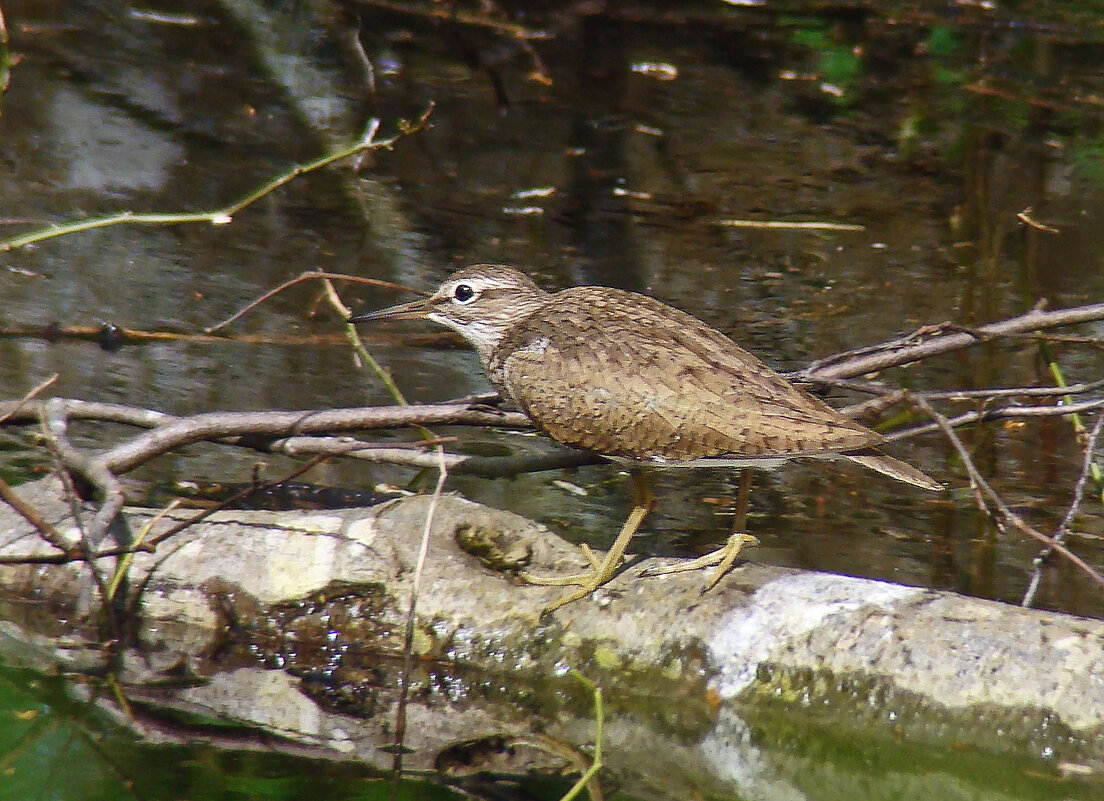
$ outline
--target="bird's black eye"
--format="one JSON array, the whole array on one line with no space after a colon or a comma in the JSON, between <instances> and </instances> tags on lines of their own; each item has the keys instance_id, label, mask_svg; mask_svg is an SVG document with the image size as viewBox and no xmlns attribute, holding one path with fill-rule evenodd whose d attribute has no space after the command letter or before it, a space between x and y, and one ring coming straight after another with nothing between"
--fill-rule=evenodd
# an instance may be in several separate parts
<instances>
[{"instance_id":1,"label":"bird's black eye","mask_svg":"<svg viewBox=\"0 0 1104 801\"><path fill-rule=\"evenodd\" d=\"M468 303L477 295L471 285L464 283L460 283L454 288L453 297L458 303Z\"/></svg>"}]
</instances>

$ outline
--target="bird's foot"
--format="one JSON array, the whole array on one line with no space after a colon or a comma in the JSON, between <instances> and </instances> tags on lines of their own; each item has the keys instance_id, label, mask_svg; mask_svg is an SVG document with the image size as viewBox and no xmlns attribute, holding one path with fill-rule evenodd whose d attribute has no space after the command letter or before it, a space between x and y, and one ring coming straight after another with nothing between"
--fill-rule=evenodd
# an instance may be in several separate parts
<instances>
[{"instance_id":1,"label":"bird's foot","mask_svg":"<svg viewBox=\"0 0 1104 801\"><path fill-rule=\"evenodd\" d=\"M619 555L608 554L604 560L599 558L587 545L583 544L579 548L591 566L590 571L564 576L537 576L527 573L521 573L520 578L530 584L545 586L573 586L578 585L579 589L571 591L545 608L542 613L543 618L557 609L570 603L583 598L606 583L615 575L620 559Z\"/></svg>"},{"instance_id":2,"label":"bird's foot","mask_svg":"<svg viewBox=\"0 0 1104 801\"><path fill-rule=\"evenodd\" d=\"M710 591L732 567L745 545L759 545L759 540L752 535L742 532L731 534L724 546L700 557L662 568L650 568L640 573L641 577L650 577L698 570L714 566L718 567L708 579L702 590L702 594Z\"/></svg>"}]
</instances>

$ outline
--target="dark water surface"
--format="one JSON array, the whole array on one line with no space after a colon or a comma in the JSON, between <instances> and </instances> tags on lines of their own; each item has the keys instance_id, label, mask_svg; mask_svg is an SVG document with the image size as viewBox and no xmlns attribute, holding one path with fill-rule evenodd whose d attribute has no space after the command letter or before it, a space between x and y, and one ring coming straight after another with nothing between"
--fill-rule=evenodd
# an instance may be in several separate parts
<instances>
[{"instance_id":1,"label":"dark water surface","mask_svg":"<svg viewBox=\"0 0 1104 801\"><path fill-rule=\"evenodd\" d=\"M64 2L7 0L3 8L16 62L0 112L0 233L120 211L182 211L219 207L290 167L355 138L371 115L389 132L433 103L432 127L367 160L358 176L338 168L304 177L238 214L230 226L112 226L0 254L0 327L101 324L194 335L280 282L312 268L383 278L428 290L458 263L502 261L525 267L548 289L596 282L650 293L703 318L781 370L947 320L969 327L1024 312L1044 300L1054 309L1104 297L1104 24L1092 3L1041 4L1012 17L981 4L907 5L877 13L843 5L747 7L717 3L618 6L619 12L504 14L496 19L548 33L523 45L505 30L367 3L355 10L313 4ZM938 500L851 467L797 463L758 481L749 526L763 543L750 559L936 587L1017 603L1024 593L1036 545L998 532L975 509L961 466L941 438L935 434L893 450L954 488ZM164 341L105 352L89 342L0 337L0 387L13 399L56 371L56 395L126 403L181 414L221 409L310 408L389 402L385 392L356 368L344 346ZM1065 513L1083 457L1068 421L1054 418L965 431L979 465L1014 509L1044 532L1052 532ZM629 505L627 480L606 466L499 481L454 478L449 486L485 503L518 511L599 548L607 545ZM659 476L659 506L635 546L642 552L693 554L724 540L736 475L723 470ZM885 381L919 390L1052 384L1036 343L1012 339L885 374ZM436 400L486 389L473 353L452 347L400 347L367 330L370 346L411 400ZM339 320L309 288L297 288L263 305L232 330L265 336L340 332ZM248 481L252 457L199 446L157 460L141 477ZM1093 617L1104 617L1104 593L1075 569L1055 560L1044 577L1038 605ZM305 476L318 483L359 488L410 481L412 471L334 463ZM1089 500L1068 544L1087 561L1104 571L1100 503ZM1070 382L1099 379L1104 361L1098 348L1056 342L1051 348ZM722 224L732 218L860 224L861 232L750 230ZM26 440L0 439L0 469L19 474L40 461ZM346 303L363 310L400 299L394 292L346 288ZM526 438L462 431L464 449L486 442L524 449ZM973 797L1047 797L1041 788L997 784ZM1016 218L1024 210L1056 231L1035 229ZM88 446L119 434L85 428ZM1101 336L1101 324L1066 333ZM357 24L364 62L351 42Z\"/></svg>"}]
</instances>

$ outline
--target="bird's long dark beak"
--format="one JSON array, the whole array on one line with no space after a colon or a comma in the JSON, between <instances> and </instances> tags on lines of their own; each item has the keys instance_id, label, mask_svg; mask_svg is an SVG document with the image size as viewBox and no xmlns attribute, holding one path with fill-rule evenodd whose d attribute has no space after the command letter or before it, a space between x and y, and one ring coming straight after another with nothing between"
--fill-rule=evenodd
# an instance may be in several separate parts
<instances>
[{"instance_id":1,"label":"bird's long dark beak","mask_svg":"<svg viewBox=\"0 0 1104 801\"><path fill-rule=\"evenodd\" d=\"M428 297L411 302L395 305L374 311L358 314L348 318L347 323L357 323L382 320L394 320L417 319L425 318L429 311Z\"/></svg>"}]
</instances>

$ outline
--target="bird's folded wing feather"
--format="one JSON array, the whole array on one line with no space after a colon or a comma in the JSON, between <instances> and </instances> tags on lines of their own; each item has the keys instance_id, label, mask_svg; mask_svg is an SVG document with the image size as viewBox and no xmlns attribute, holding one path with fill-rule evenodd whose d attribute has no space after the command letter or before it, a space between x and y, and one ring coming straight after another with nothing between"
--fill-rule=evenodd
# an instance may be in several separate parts
<instances>
[{"instance_id":1,"label":"bird's folded wing feather","mask_svg":"<svg viewBox=\"0 0 1104 801\"><path fill-rule=\"evenodd\" d=\"M526 341L522 330L511 354L504 362L504 376L509 393L522 409L555 440L608 455L677 461L729 454L748 456L813 454L876 445L882 438L786 381L760 361L696 319L665 307L659 321L641 320L639 307L619 331L617 315L603 309L601 332L592 329L582 338L574 325L544 326Z\"/></svg>"}]
</instances>

